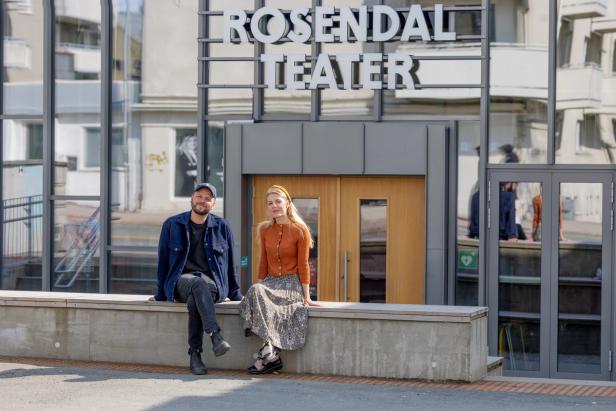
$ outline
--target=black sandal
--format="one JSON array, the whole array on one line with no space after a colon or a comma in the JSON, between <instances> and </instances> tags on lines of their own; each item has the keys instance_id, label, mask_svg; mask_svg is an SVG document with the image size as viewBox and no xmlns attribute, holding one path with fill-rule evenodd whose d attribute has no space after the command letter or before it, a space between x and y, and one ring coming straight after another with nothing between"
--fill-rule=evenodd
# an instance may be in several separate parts
<instances>
[{"instance_id":1,"label":"black sandal","mask_svg":"<svg viewBox=\"0 0 616 411\"><path fill-rule=\"evenodd\" d=\"M267 364L262 364L262 360L258 359L255 364L247 369L250 374L257 375L266 374L274 372L279 370L283 368L282 359L280 357L275 361L271 362Z\"/></svg>"}]
</instances>

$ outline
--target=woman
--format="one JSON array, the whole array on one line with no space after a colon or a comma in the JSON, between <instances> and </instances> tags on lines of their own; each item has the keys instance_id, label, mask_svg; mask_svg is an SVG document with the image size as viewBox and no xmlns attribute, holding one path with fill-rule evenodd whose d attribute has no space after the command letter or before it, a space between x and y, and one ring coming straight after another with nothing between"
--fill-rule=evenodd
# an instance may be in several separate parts
<instances>
[{"instance_id":1,"label":"woman","mask_svg":"<svg viewBox=\"0 0 616 411\"><path fill-rule=\"evenodd\" d=\"M247 369L250 373L257 374L269 373L282 368L280 350L294 350L304 346L307 329L308 313L307 306L319 306L311 300L309 291L310 275L308 260L309 250L314 244L307 226L298 213L287 190L283 186L273 185L266 191L266 202L270 219L259 224L258 231L261 251L259 267L258 280L247 292L240 304L240 314L243 318L246 335L254 334L260 337L265 343L256 355L256 363Z\"/></svg>"}]
</instances>

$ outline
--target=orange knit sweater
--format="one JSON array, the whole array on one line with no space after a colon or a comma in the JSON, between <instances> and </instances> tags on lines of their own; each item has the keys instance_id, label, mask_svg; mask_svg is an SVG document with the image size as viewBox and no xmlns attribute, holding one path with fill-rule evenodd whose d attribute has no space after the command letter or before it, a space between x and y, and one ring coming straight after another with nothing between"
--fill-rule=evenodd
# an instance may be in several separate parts
<instances>
[{"instance_id":1,"label":"orange knit sweater","mask_svg":"<svg viewBox=\"0 0 616 411\"><path fill-rule=\"evenodd\" d=\"M259 231L261 248L258 279L263 280L266 275L277 276L297 273L302 284L310 284L310 275L308 259L310 245L309 234L306 229L294 223L286 224L279 224L273 223L269 227L263 228Z\"/></svg>"}]
</instances>

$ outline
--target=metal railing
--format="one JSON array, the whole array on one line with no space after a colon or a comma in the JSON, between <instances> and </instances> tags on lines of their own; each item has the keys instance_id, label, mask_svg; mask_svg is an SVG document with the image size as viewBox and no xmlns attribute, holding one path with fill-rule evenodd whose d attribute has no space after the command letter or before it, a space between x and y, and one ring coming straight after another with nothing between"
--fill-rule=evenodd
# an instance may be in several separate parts
<instances>
[{"instance_id":1,"label":"metal railing","mask_svg":"<svg viewBox=\"0 0 616 411\"><path fill-rule=\"evenodd\" d=\"M3 249L4 265L10 264L15 261L22 265L25 261L34 258L40 259L42 254L42 218L43 200L42 195L35 195L3 200Z\"/></svg>"},{"instance_id":2,"label":"metal railing","mask_svg":"<svg viewBox=\"0 0 616 411\"><path fill-rule=\"evenodd\" d=\"M83 273L89 278L93 268L93 258L99 246L100 214L100 207L97 207L92 214L82 221L75 224L76 228L71 242L67 249L65 254L56 265L54 269L54 275L55 279L53 288L71 288L79 276Z\"/></svg>"}]
</instances>

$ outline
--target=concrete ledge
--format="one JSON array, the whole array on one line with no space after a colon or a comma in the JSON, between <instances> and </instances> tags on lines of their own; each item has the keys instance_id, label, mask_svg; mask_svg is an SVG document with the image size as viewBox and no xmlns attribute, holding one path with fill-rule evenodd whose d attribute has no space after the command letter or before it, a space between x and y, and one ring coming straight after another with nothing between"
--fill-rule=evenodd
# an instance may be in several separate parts
<instances>
[{"instance_id":1,"label":"concrete ledge","mask_svg":"<svg viewBox=\"0 0 616 411\"><path fill-rule=\"evenodd\" d=\"M490 376L502 376L503 374L503 363L504 359L503 357L499 357L489 356L487 360L487 375Z\"/></svg>"},{"instance_id":2,"label":"concrete ledge","mask_svg":"<svg viewBox=\"0 0 616 411\"><path fill-rule=\"evenodd\" d=\"M374 377L472 381L485 377L487 370L487 307L472 307L346 303L321 302L322 307L311 307L307 345L301 350L284 353L285 370L291 372ZM147 301L147 296L0 291L0 355L184 366L187 362L186 307L182 304ZM207 337L204 345L206 365L226 369L242 369L251 364L253 352L258 349L260 341L257 337L244 338L237 302L217 303L217 315L225 337L233 347L224 357L213 357Z\"/></svg>"}]
</instances>

